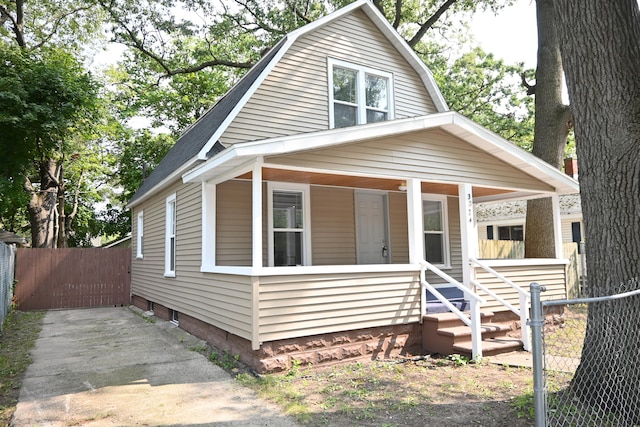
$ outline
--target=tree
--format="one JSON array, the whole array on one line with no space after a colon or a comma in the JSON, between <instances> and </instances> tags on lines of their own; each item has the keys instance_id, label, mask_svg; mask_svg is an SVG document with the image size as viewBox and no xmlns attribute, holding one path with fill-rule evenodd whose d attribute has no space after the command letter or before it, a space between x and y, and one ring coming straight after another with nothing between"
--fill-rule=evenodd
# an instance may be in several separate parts
<instances>
[{"instance_id":1,"label":"tree","mask_svg":"<svg viewBox=\"0 0 640 427\"><path fill-rule=\"evenodd\" d=\"M20 48L11 47L0 41L0 57L4 58L0 72L0 134L4 135L0 143L4 155L0 164L0 174L6 182L16 183L20 182L29 195L28 209L33 247L55 247L58 240L59 223L58 197L62 195L59 189L64 188L63 161L73 137L83 137L85 132L89 131L96 119L97 99L97 87L92 78L72 56L58 49L50 49L30 52Z\"/></svg>"},{"instance_id":2,"label":"tree","mask_svg":"<svg viewBox=\"0 0 640 427\"><path fill-rule=\"evenodd\" d=\"M556 19L564 24L558 27L569 96L571 101L575 123L575 134L580 173L582 206L586 229L587 265L591 295L607 295L635 289L640 286L640 185L640 71L640 13L637 0L621 0L611 3L598 0L556 0ZM640 366L625 355L636 355L640 346L640 318L638 314L639 298L630 298L610 304L592 305L589 310L587 331L580 365L572 383L573 390L622 417L628 426L640 423L640 414L631 410L640 398ZM615 387L624 391L626 399L606 392Z\"/></svg>"},{"instance_id":3,"label":"tree","mask_svg":"<svg viewBox=\"0 0 640 427\"><path fill-rule=\"evenodd\" d=\"M9 40L24 49L35 50L44 47L63 46L68 50L79 52L87 48L87 45L95 41L102 23L100 16L100 9L96 8L92 2L83 0L71 2L60 0L30 0L26 2L22 0L13 0L0 3L0 39Z\"/></svg>"},{"instance_id":4,"label":"tree","mask_svg":"<svg viewBox=\"0 0 640 427\"><path fill-rule=\"evenodd\" d=\"M441 56L429 55L430 67L445 98L448 102L449 108L468 117L530 152L533 142L533 102L531 98L522 94L519 75L526 73L522 65L508 65L477 47L450 61Z\"/></svg>"},{"instance_id":5,"label":"tree","mask_svg":"<svg viewBox=\"0 0 640 427\"><path fill-rule=\"evenodd\" d=\"M534 139L532 153L556 168L561 169L568 135L572 125L571 109L562 102L563 73L554 7L554 0L536 0L538 36L538 48L535 86L528 85L523 75L523 83L527 88L529 94L535 95L535 120ZM555 253L554 234L548 231L554 230L552 200L548 198L528 200L525 227L525 258L552 258L563 255Z\"/></svg>"}]
</instances>

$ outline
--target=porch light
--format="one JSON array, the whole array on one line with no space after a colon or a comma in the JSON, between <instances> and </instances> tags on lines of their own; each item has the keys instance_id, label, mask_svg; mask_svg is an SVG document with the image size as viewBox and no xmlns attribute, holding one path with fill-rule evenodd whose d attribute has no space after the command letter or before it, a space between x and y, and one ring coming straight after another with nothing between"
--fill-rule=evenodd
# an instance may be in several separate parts
<instances>
[{"instance_id":1,"label":"porch light","mask_svg":"<svg viewBox=\"0 0 640 427\"><path fill-rule=\"evenodd\" d=\"M398 187L398 190L404 192L407 190L407 185L406 181L402 181Z\"/></svg>"}]
</instances>

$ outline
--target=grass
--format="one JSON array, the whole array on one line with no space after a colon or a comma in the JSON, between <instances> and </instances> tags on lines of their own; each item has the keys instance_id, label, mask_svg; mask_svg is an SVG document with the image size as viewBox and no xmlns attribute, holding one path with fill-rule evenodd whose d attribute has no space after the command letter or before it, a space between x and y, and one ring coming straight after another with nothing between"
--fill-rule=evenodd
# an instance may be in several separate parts
<instances>
[{"instance_id":1,"label":"grass","mask_svg":"<svg viewBox=\"0 0 640 427\"><path fill-rule=\"evenodd\" d=\"M555 327L548 331L545 331L544 339L545 343L545 353L549 356L553 356L580 359L586 331L587 317L588 310L586 305L575 305L565 309L564 318L564 323L559 327Z\"/></svg>"},{"instance_id":2,"label":"grass","mask_svg":"<svg viewBox=\"0 0 640 427\"><path fill-rule=\"evenodd\" d=\"M8 425L15 410L24 373L31 362L30 352L41 329L44 312L24 312L12 311L5 322L3 330L0 334L0 425Z\"/></svg>"},{"instance_id":3,"label":"grass","mask_svg":"<svg viewBox=\"0 0 640 427\"><path fill-rule=\"evenodd\" d=\"M295 417L301 423L308 426L401 426L413 425L428 426L452 425L515 426L531 426L533 413L532 384L532 374L530 369L498 366L488 363L461 363L459 358L429 358L425 360L404 360L355 363L323 369L297 366L288 373L256 377L248 373L243 373L237 376L239 382L254 389L259 395L279 405L286 413Z\"/></svg>"}]
</instances>

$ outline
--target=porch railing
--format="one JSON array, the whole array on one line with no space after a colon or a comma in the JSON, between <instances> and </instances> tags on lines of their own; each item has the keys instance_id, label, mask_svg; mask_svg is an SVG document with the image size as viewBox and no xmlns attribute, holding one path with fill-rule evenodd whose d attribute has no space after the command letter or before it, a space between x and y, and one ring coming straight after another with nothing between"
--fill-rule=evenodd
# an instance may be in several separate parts
<instances>
[{"instance_id":1,"label":"porch railing","mask_svg":"<svg viewBox=\"0 0 640 427\"><path fill-rule=\"evenodd\" d=\"M479 304L486 303L484 299L462 284L441 270L425 260L420 261L421 268L420 277L422 290L421 301L421 314L426 313L426 294L427 290L441 302L464 323L471 328L472 346L472 355L474 359L482 356L480 318ZM465 296L471 299L471 310L470 317L456 307L441 293L426 280L426 270L429 270L450 284L463 292Z\"/></svg>"},{"instance_id":2,"label":"porch railing","mask_svg":"<svg viewBox=\"0 0 640 427\"><path fill-rule=\"evenodd\" d=\"M498 302L520 317L521 325L521 338L523 345L524 351L531 351L531 340L529 330L527 326L529 319L529 309L530 293L517 285L510 280L487 265L474 258L469 259L471 266L476 265L481 268L513 289L518 292L519 298L519 308L517 308L510 303L482 284L474 279L470 279L473 285L489 295Z\"/></svg>"},{"instance_id":3,"label":"porch railing","mask_svg":"<svg viewBox=\"0 0 640 427\"><path fill-rule=\"evenodd\" d=\"M425 260L420 261L421 269L421 286L422 290L421 301L421 313L426 313L426 292L428 291L440 301L466 325L471 327L473 358L482 357L480 317L479 304L485 304L486 300L479 296L474 290L467 287L441 270ZM525 351L531 351L531 339L528 327L530 294L507 278L479 260L470 257L470 266L476 265L513 289L518 292L520 308L516 307L476 280L471 278L470 282L476 289L480 289L501 304L520 317L521 325L521 340ZM471 300L471 312L469 316L456 307L441 293L426 280L426 270L431 271L451 285L463 292L465 296Z\"/></svg>"}]
</instances>

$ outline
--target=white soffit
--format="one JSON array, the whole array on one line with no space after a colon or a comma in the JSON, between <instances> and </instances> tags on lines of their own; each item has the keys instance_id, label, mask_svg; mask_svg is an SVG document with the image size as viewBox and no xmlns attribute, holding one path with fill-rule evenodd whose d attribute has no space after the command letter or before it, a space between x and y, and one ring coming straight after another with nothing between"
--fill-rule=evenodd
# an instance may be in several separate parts
<instances>
[{"instance_id":1,"label":"white soffit","mask_svg":"<svg viewBox=\"0 0 640 427\"><path fill-rule=\"evenodd\" d=\"M534 156L463 116L454 112L445 112L436 114L372 124L316 132L235 144L182 176L184 182L193 182L206 181L235 168L253 158L300 152L391 136L423 130L440 128L470 144L556 189L559 194L572 194L580 191L577 181Z\"/></svg>"}]
</instances>

